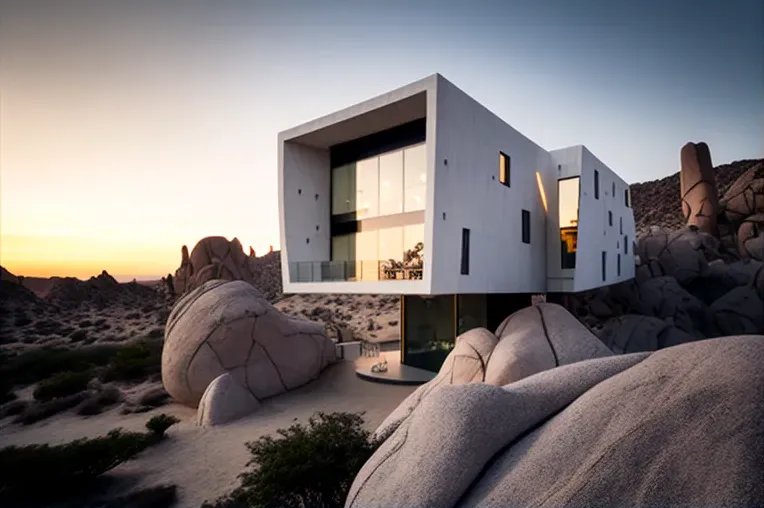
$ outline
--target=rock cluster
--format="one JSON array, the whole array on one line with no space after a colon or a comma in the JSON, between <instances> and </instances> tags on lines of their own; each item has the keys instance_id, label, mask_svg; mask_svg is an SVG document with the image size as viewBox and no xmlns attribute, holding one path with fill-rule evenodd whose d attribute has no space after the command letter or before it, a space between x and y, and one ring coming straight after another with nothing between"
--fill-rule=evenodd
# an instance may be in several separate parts
<instances>
[{"instance_id":1,"label":"rock cluster","mask_svg":"<svg viewBox=\"0 0 764 508\"><path fill-rule=\"evenodd\" d=\"M256 408L260 400L294 389L316 379L322 370L336 359L334 343L327 337L323 324L287 317L270 304L254 286L244 281L211 280L204 283L180 299L175 305L167 322L162 357L162 381L167 391L177 401L192 407L199 407L199 422L207 424L222 423Z\"/></svg>"},{"instance_id":2,"label":"rock cluster","mask_svg":"<svg viewBox=\"0 0 764 508\"><path fill-rule=\"evenodd\" d=\"M280 254L272 252L259 258L251 247L249 255L245 254L240 241L236 238L230 241L220 235L202 238L189 254L187 246L183 246L181 252L181 264L172 280L172 292L179 296L186 294L210 280L242 280L254 285L271 301L275 301L281 294Z\"/></svg>"},{"instance_id":3,"label":"rock cluster","mask_svg":"<svg viewBox=\"0 0 764 508\"><path fill-rule=\"evenodd\" d=\"M461 336L439 375L407 398L375 433L385 440L360 470L349 491L345 507L461 506L764 506L764 485L759 478L764 468L764 444L759 423L764 420L764 400L760 387L764 385L764 336L754 335L699 341L656 352L614 355L597 348L598 340L580 328L568 333L543 332L526 308L509 318L500 340L485 330ZM539 311L548 329L562 331L577 320L560 308L542 304ZM523 336L533 353L520 360L511 353L496 357L499 348L514 335ZM489 370L519 372L509 365L519 361L531 366L525 371L494 382L515 381L499 386L489 381ZM550 360L549 348L558 352L557 363ZM514 350L524 342L517 342L507 349Z\"/></svg>"},{"instance_id":4,"label":"rock cluster","mask_svg":"<svg viewBox=\"0 0 764 508\"><path fill-rule=\"evenodd\" d=\"M573 296L571 310L616 353L650 351L700 339L731 335L764 333L764 199L764 161L749 165L728 188L721 198L717 197L716 180L707 145L688 143L681 150L682 169L680 181L681 203L687 225L677 231L654 226L638 237L636 251L637 268L634 280Z\"/></svg>"}]
</instances>

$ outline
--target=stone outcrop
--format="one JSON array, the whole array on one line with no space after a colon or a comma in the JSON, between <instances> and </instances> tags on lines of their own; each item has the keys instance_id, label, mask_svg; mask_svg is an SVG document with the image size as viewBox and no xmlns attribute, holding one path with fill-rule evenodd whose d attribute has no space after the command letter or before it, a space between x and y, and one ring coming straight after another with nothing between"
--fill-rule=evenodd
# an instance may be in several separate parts
<instances>
[{"instance_id":1,"label":"stone outcrop","mask_svg":"<svg viewBox=\"0 0 764 508\"><path fill-rule=\"evenodd\" d=\"M714 172L709 149L706 143L700 143L688 143L682 147L680 155L681 164L680 177L682 211L688 226L697 227L699 231L716 236L718 232L716 217L719 209L717 190Z\"/></svg>"},{"instance_id":2,"label":"stone outcrop","mask_svg":"<svg viewBox=\"0 0 764 508\"><path fill-rule=\"evenodd\" d=\"M764 188L764 161L742 161L732 179L722 169L712 170L708 146L689 143L681 149L680 198L687 225L676 230L641 225L642 233L637 238L635 280L576 295L570 310L616 352L643 351L667 347L683 342L728 335L764 333ZM654 186L654 192L671 186L662 184ZM645 216L645 210L638 211L635 198L635 215ZM715 186L721 181L722 198ZM661 201L671 201L667 196L661 196Z\"/></svg>"},{"instance_id":3,"label":"stone outcrop","mask_svg":"<svg viewBox=\"0 0 764 508\"><path fill-rule=\"evenodd\" d=\"M270 304L256 288L243 281L212 280L204 283L180 299L175 305L167 321L162 359L162 380L166 389L176 401L196 408L212 381L225 374L230 374L230 378L218 380L206 395L199 420L218 423L221 415L230 415L236 412L228 407L243 398L242 391L230 385L232 381L258 401L299 387L317 378L322 370L336 359L334 343L328 337L322 324L287 317ZM231 394L232 402L217 399Z\"/></svg>"},{"instance_id":4,"label":"stone outcrop","mask_svg":"<svg viewBox=\"0 0 764 508\"><path fill-rule=\"evenodd\" d=\"M173 282L173 293L179 296L186 294L210 280L241 280L253 285L263 293L269 301L274 301L281 296L281 285L280 262L278 253L270 253L259 258L255 256L255 252L251 247L249 256L244 253L241 242L236 238L230 241L221 236L212 236L201 239L189 254L187 246L183 246L181 252L181 266L176 270Z\"/></svg>"},{"instance_id":5,"label":"stone outcrop","mask_svg":"<svg viewBox=\"0 0 764 508\"><path fill-rule=\"evenodd\" d=\"M549 303L542 303L513 313L498 327L496 336L484 328L473 329L457 337L454 348L448 355L436 377L413 392L380 426L374 435L384 437L401 421L405 419L436 387L449 384L485 383L496 386L512 383L546 370L592 358L603 357L613 355L601 342L561 306Z\"/></svg>"},{"instance_id":6,"label":"stone outcrop","mask_svg":"<svg viewBox=\"0 0 764 508\"><path fill-rule=\"evenodd\" d=\"M501 387L483 383L454 384L435 378L426 396L413 405L409 398L395 412L407 414L387 424L386 438L355 478L345 504L346 508L429 506L443 507L502 506L561 506L572 507L611 506L764 506L764 484L760 479L764 466L764 442L761 438L761 423L764 419L764 336L751 335L693 342L655 352L594 358L545 371Z\"/></svg>"}]
</instances>

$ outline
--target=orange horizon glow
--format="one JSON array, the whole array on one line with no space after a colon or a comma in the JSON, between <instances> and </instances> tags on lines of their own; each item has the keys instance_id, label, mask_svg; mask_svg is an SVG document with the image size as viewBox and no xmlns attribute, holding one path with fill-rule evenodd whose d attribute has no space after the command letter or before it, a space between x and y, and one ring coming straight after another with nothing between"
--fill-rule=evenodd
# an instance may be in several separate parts
<instances>
[{"instance_id":1,"label":"orange horizon glow","mask_svg":"<svg viewBox=\"0 0 764 508\"><path fill-rule=\"evenodd\" d=\"M28 277L74 277L84 280L98 275L104 270L121 282L136 280L154 280L175 272L180 265L182 244L192 250L197 241L149 239L141 243L131 238L84 238L79 235L0 235L0 265L13 274ZM270 246L252 245L258 256L266 255ZM249 244L239 236L247 255L249 251ZM234 236L226 236L231 241Z\"/></svg>"}]
</instances>

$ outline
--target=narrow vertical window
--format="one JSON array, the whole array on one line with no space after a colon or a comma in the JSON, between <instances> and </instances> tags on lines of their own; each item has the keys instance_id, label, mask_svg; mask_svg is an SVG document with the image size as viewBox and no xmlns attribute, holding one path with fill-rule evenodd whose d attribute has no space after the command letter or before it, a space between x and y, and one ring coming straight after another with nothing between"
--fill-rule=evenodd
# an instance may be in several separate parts
<instances>
[{"instance_id":1,"label":"narrow vertical window","mask_svg":"<svg viewBox=\"0 0 764 508\"><path fill-rule=\"evenodd\" d=\"M612 183L612 188L611 195L614 199L615 195L615 182Z\"/></svg>"},{"instance_id":2,"label":"narrow vertical window","mask_svg":"<svg viewBox=\"0 0 764 508\"><path fill-rule=\"evenodd\" d=\"M602 281L606 281L606 261L607 255L606 251L602 251L601 255L602 275Z\"/></svg>"},{"instance_id":3,"label":"narrow vertical window","mask_svg":"<svg viewBox=\"0 0 764 508\"><path fill-rule=\"evenodd\" d=\"M624 237L624 254L628 255L628 246L629 244L628 237L626 234Z\"/></svg>"},{"instance_id":4,"label":"narrow vertical window","mask_svg":"<svg viewBox=\"0 0 764 508\"><path fill-rule=\"evenodd\" d=\"M469 275L469 252L470 230L464 227L462 230L461 269L461 275Z\"/></svg>"},{"instance_id":5,"label":"narrow vertical window","mask_svg":"<svg viewBox=\"0 0 764 508\"><path fill-rule=\"evenodd\" d=\"M608 216L609 226L612 227L613 225L613 216L612 211L609 210L608 212Z\"/></svg>"},{"instance_id":6,"label":"narrow vertical window","mask_svg":"<svg viewBox=\"0 0 764 508\"><path fill-rule=\"evenodd\" d=\"M621 275L621 257L620 252L617 256L617 276L620 277Z\"/></svg>"},{"instance_id":7,"label":"narrow vertical window","mask_svg":"<svg viewBox=\"0 0 764 508\"><path fill-rule=\"evenodd\" d=\"M522 210L522 242L526 244L530 244L530 212L527 210Z\"/></svg>"},{"instance_id":8,"label":"narrow vertical window","mask_svg":"<svg viewBox=\"0 0 764 508\"><path fill-rule=\"evenodd\" d=\"M629 190L628 188L624 190L624 203L626 207L630 207Z\"/></svg>"},{"instance_id":9,"label":"narrow vertical window","mask_svg":"<svg viewBox=\"0 0 764 508\"><path fill-rule=\"evenodd\" d=\"M623 218L621 217L619 217L619 227L620 229L619 234L623 234Z\"/></svg>"},{"instance_id":10,"label":"narrow vertical window","mask_svg":"<svg viewBox=\"0 0 764 508\"><path fill-rule=\"evenodd\" d=\"M599 199L599 174L598 170L594 170L594 191L595 199Z\"/></svg>"},{"instance_id":11,"label":"narrow vertical window","mask_svg":"<svg viewBox=\"0 0 764 508\"><path fill-rule=\"evenodd\" d=\"M502 184L510 188L511 164L511 158L506 154L500 151L499 163L499 179Z\"/></svg>"}]
</instances>

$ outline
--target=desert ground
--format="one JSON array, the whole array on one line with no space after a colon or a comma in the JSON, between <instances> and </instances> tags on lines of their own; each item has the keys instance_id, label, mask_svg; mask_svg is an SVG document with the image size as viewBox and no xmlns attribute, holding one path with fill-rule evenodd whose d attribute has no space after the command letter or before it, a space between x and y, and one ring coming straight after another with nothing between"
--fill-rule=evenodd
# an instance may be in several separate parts
<instances>
[{"instance_id":1,"label":"desert ground","mask_svg":"<svg viewBox=\"0 0 764 508\"><path fill-rule=\"evenodd\" d=\"M318 411L363 412L367 427L372 431L415 388L375 384L356 378L353 363L341 361L327 368L314 383L265 401L256 413L228 425L204 429L195 425L196 410L173 403L161 384L160 361L165 325L176 298L169 277L151 281L119 283L105 271L90 279L21 277L3 269L0 299L0 386L0 447L38 443L62 443L78 438L99 436L117 427L139 431L150 416L163 413L177 416L182 422L169 430L169 439L112 471L122 480L124 490L162 484L176 484L181 507L197 507L232 490L249 457L245 443L291 425L295 420L304 421ZM350 330L356 339L393 348L400 337L400 307L398 297L374 295L283 295L281 289L279 252L251 258L252 282L274 306L285 314L326 324L328 329L340 325ZM683 225L677 173L662 180L632 185L632 200L638 232L645 235L656 224L675 230ZM49 379L71 368L81 355L88 357L86 373L103 381L90 383L78 393L50 401L40 397L37 389ZM764 161L741 161L715 168L720 195L724 193L739 176L755 166L764 172Z\"/></svg>"}]
</instances>

